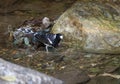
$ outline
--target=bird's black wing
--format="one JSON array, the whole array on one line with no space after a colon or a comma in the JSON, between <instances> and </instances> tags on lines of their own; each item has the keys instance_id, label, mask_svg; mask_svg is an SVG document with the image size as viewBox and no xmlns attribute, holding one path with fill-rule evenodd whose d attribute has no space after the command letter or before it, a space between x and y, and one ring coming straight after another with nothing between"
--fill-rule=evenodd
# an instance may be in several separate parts
<instances>
[{"instance_id":1,"label":"bird's black wing","mask_svg":"<svg viewBox=\"0 0 120 84\"><path fill-rule=\"evenodd\" d=\"M35 37L37 40L38 41L44 44L51 45L51 41L50 40L46 35L47 34L39 34L39 33L35 35Z\"/></svg>"}]
</instances>

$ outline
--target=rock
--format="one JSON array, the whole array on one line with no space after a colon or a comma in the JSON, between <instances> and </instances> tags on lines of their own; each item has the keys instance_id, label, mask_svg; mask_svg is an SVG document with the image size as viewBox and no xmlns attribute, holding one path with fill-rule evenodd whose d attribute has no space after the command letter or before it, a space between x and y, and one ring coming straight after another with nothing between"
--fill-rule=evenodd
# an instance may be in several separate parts
<instances>
[{"instance_id":1,"label":"rock","mask_svg":"<svg viewBox=\"0 0 120 84\"><path fill-rule=\"evenodd\" d=\"M87 83L90 79L90 78L85 72L77 70L72 70L68 71L64 71L63 73L59 73L54 76L64 81L65 83L66 84L86 84L86 81Z\"/></svg>"},{"instance_id":2,"label":"rock","mask_svg":"<svg viewBox=\"0 0 120 84\"><path fill-rule=\"evenodd\" d=\"M85 2L77 1L72 7L62 14L53 27L52 32L55 33L60 33L64 34L64 41L68 43L72 43L70 44L70 48L72 46L78 49L86 52L99 53L120 54L120 24L120 9L118 4L112 3L112 4L109 2L105 3L89 2Z\"/></svg>"},{"instance_id":3,"label":"rock","mask_svg":"<svg viewBox=\"0 0 120 84\"><path fill-rule=\"evenodd\" d=\"M87 54L83 56L89 58L92 57L92 54Z\"/></svg>"},{"instance_id":4,"label":"rock","mask_svg":"<svg viewBox=\"0 0 120 84\"><path fill-rule=\"evenodd\" d=\"M11 0L13 1L9 0L5 0L1 2L0 5L1 7L5 7L13 5L17 2L21 1L20 0L16 1L18 0Z\"/></svg>"},{"instance_id":5,"label":"rock","mask_svg":"<svg viewBox=\"0 0 120 84\"><path fill-rule=\"evenodd\" d=\"M63 1L61 0L54 0L57 2Z\"/></svg>"},{"instance_id":6,"label":"rock","mask_svg":"<svg viewBox=\"0 0 120 84\"><path fill-rule=\"evenodd\" d=\"M120 82L119 83L120 79L116 79L111 77L107 77L100 76L92 78L90 82L86 83L89 84L119 84ZM103 82L103 80L104 80L104 81Z\"/></svg>"},{"instance_id":7,"label":"rock","mask_svg":"<svg viewBox=\"0 0 120 84\"><path fill-rule=\"evenodd\" d=\"M119 68L119 66L107 66L106 65L105 72L110 73L112 73L118 70Z\"/></svg>"},{"instance_id":8,"label":"rock","mask_svg":"<svg viewBox=\"0 0 120 84\"><path fill-rule=\"evenodd\" d=\"M62 81L46 75L42 73L40 73L36 71L26 68L13 64L5 61L1 59L0 60L0 84L63 84L63 83Z\"/></svg>"}]
</instances>

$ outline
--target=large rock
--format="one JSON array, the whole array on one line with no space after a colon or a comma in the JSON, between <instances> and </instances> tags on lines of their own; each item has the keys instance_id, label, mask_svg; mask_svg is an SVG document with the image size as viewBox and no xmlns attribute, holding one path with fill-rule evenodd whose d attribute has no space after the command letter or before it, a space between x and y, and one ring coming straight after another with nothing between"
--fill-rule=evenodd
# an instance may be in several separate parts
<instances>
[{"instance_id":1,"label":"large rock","mask_svg":"<svg viewBox=\"0 0 120 84\"><path fill-rule=\"evenodd\" d=\"M120 83L120 79L112 78L113 77L109 77L105 76L107 77L101 76L97 76L99 77L95 77L91 79L92 80L85 84L119 84ZM104 80L104 81L103 82L103 80Z\"/></svg>"},{"instance_id":2,"label":"large rock","mask_svg":"<svg viewBox=\"0 0 120 84\"><path fill-rule=\"evenodd\" d=\"M52 30L53 33L60 33L64 34L65 39L65 43L66 42L70 45L86 52L99 53L119 54L120 54L120 9L118 4L112 3L112 5L109 1L109 3L88 2L89 3L78 1L69 9L64 13L63 13L54 26Z\"/></svg>"},{"instance_id":3,"label":"large rock","mask_svg":"<svg viewBox=\"0 0 120 84\"><path fill-rule=\"evenodd\" d=\"M78 70L74 69L76 70L69 70L65 71L62 73L58 73L54 76L64 81L65 84L86 84L90 79L90 77L83 71Z\"/></svg>"},{"instance_id":4,"label":"large rock","mask_svg":"<svg viewBox=\"0 0 120 84\"><path fill-rule=\"evenodd\" d=\"M63 84L63 83L62 81L46 75L42 73L36 72L38 71L30 70L30 69L19 66L5 61L1 59L0 60L0 84Z\"/></svg>"}]
</instances>

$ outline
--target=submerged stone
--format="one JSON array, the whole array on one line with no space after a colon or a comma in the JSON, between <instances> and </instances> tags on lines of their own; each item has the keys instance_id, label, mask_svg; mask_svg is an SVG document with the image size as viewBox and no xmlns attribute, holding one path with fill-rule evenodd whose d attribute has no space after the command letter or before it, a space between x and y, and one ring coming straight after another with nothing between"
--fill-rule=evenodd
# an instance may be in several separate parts
<instances>
[{"instance_id":1,"label":"submerged stone","mask_svg":"<svg viewBox=\"0 0 120 84\"><path fill-rule=\"evenodd\" d=\"M66 84L86 84L90 79L90 78L85 72L78 70L73 70L71 71L70 69L69 71L65 71L62 73L58 73L54 76L64 81L65 83Z\"/></svg>"}]
</instances>

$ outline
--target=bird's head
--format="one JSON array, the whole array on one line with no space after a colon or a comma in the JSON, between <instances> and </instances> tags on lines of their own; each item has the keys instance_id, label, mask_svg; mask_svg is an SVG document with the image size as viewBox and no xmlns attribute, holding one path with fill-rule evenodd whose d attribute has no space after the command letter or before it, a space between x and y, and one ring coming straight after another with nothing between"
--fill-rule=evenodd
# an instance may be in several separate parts
<instances>
[{"instance_id":1,"label":"bird's head","mask_svg":"<svg viewBox=\"0 0 120 84\"><path fill-rule=\"evenodd\" d=\"M56 37L61 40L63 39L63 35L59 33L55 35L57 36Z\"/></svg>"},{"instance_id":2,"label":"bird's head","mask_svg":"<svg viewBox=\"0 0 120 84\"><path fill-rule=\"evenodd\" d=\"M57 35L56 33L56 38L53 44L54 47L58 47L60 45L60 41L63 39L63 35L59 33Z\"/></svg>"}]
</instances>

